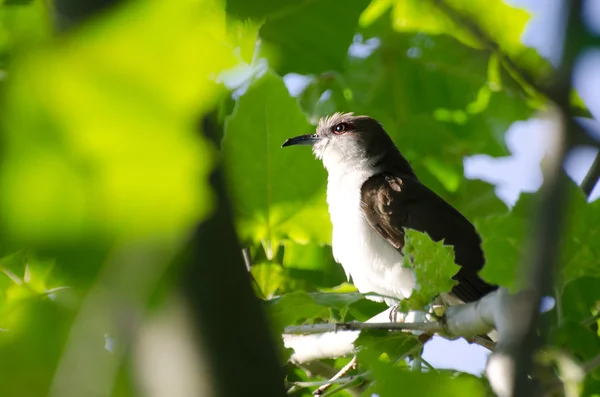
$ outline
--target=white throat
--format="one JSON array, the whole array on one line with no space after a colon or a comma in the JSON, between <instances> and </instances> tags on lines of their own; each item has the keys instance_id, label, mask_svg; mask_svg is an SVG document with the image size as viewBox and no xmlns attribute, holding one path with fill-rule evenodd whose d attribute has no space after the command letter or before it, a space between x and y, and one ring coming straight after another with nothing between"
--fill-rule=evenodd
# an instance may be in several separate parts
<instances>
[{"instance_id":1,"label":"white throat","mask_svg":"<svg viewBox=\"0 0 600 397\"><path fill-rule=\"evenodd\" d=\"M352 281L361 293L373 292L399 299L408 298L416 284L413 270L403 267L403 256L370 226L361 209L361 189L364 182L372 176L383 171L374 165L378 158L359 161L349 161L347 157L325 147L315 154L321 158L328 173L327 200L330 216L333 226L332 247L335 260L342 265L348 278ZM389 304L396 304L395 300L384 299ZM383 299L373 297L368 299L380 301Z\"/></svg>"}]
</instances>

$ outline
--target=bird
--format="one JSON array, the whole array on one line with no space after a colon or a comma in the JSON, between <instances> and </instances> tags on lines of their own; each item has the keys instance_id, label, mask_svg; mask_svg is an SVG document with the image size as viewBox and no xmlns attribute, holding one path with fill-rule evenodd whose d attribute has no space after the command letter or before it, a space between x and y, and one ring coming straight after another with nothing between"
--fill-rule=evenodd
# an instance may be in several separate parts
<instances>
[{"instance_id":1,"label":"bird","mask_svg":"<svg viewBox=\"0 0 600 397\"><path fill-rule=\"evenodd\" d=\"M406 242L406 229L427 233L433 241L453 246L459 271L452 277L457 282L447 295L449 304L466 303L476 301L499 287L487 283L479 277L478 272L483 268L485 260L480 237L472 223L455 208L426 186L419 180L410 164L378 121L372 117L350 113L335 113L320 119L314 133L288 138L281 147L300 145L312 146L313 155L322 161L328 175L327 180L326 199L332 226L332 250L334 258L344 269L347 277L361 293L374 293L380 296L366 296L370 299L393 306L401 300L409 298L413 290L427 280L416 280L413 270L403 265L403 248Z\"/></svg>"}]
</instances>

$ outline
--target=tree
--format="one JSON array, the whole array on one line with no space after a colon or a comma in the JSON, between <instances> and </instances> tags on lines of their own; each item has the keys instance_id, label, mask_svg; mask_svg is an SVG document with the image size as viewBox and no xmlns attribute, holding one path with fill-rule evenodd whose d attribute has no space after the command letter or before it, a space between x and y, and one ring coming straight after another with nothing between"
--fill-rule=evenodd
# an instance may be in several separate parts
<instances>
[{"instance_id":1,"label":"tree","mask_svg":"<svg viewBox=\"0 0 600 397\"><path fill-rule=\"evenodd\" d=\"M284 382L295 395L307 395L320 385L335 384L326 393L352 395L359 393L482 396L494 392L500 395L531 395L531 390L570 395L600 394L598 321L600 201L586 201L600 174L598 159L580 188L568 180L561 169L565 156L574 145L596 144L572 117L591 115L571 87L572 64L583 48L594 44L592 36L580 23L580 1L571 0L565 21L565 51L557 69L519 40L530 15L496 0L349 0L343 4L329 0L296 2L227 0L138 1L84 3L79 2L7 1L0 8L1 130L0 199L1 256L0 271L0 345L1 395L184 395L284 394ZM357 293L331 255L324 169L307 153L292 154L278 149L286 138L310 131L318 117L338 111L367 114L381 121L423 182L463 212L481 232L487 262L481 277L504 288L498 302L507 299L505 328L515 335L497 348L515 362L517 373L499 382L509 386L506 394L487 378L433 368L419 356L430 333L453 330L433 322L411 326L426 329L419 335L384 326L352 336L347 344L358 353L306 363L284 345L282 336L303 327L349 329L382 312L386 308ZM564 142L544 159L545 185L539 193L522 195L514 208L506 208L486 182L464 179L463 158L472 154L509 155L503 136L512 123L540 114L551 115ZM401 310L428 310L434 296L451 288L447 275L455 270L452 250L414 232L410 241L423 247L416 276L428 279L428 288L402 304ZM537 315L542 294L556 298L553 310ZM344 367L337 380L328 380Z\"/></svg>"}]
</instances>

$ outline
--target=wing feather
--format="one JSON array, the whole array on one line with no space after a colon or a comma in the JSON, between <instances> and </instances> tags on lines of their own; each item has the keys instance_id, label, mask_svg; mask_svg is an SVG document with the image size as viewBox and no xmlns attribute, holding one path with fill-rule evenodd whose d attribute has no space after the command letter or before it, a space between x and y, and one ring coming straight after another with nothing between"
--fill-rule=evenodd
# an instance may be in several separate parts
<instances>
[{"instance_id":1,"label":"wing feather","mask_svg":"<svg viewBox=\"0 0 600 397\"><path fill-rule=\"evenodd\" d=\"M477 274L482 268L485 262L481 244L481 240L474 227L461 213L412 176L396 176L389 173L382 173L369 178L363 185L361 191L361 207L368 222L378 233L383 238L401 252L405 243L405 228L425 232L436 242L443 239L445 244L454 246L455 261L461 268L453 278L459 282L451 292L463 301L468 302L477 300L497 287L484 282Z\"/></svg>"}]
</instances>

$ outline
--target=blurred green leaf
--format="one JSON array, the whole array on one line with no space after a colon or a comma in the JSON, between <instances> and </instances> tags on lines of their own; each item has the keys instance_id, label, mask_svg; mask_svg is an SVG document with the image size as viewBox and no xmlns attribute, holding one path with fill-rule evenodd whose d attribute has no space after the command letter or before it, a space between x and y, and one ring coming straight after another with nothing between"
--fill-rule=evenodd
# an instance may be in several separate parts
<instances>
[{"instance_id":1,"label":"blurred green leaf","mask_svg":"<svg viewBox=\"0 0 600 397\"><path fill-rule=\"evenodd\" d=\"M553 345L560 349L565 349L572 354L577 356L579 360L584 361L590 360L600 353L600 336L587 327L577 322L569 321L564 321L558 329L551 331L550 339Z\"/></svg>"},{"instance_id":2,"label":"blurred green leaf","mask_svg":"<svg viewBox=\"0 0 600 397\"><path fill-rule=\"evenodd\" d=\"M486 265L480 274L486 281L513 289L520 288L519 280L515 279L519 271L527 246L527 231L536 201L536 196L532 194L521 194L520 198L513 209L506 214L477 219L476 226L482 237L482 244L486 257ZM600 254L600 201L587 203L584 195L575 184L570 183L568 188L570 201L567 210L568 215L561 239L560 271L557 278L557 284L561 292L565 284L580 277L587 276L600 277L600 269L597 265L597 259Z\"/></svg>"},{"instance_id":3,"label":"blurred green leaf","mask_svg":"<svg viewBox=\"0 0 600 397\"><path fill-rule=\"evenodd\" d=\"M580 322L590 318L594 313L600 311L600 277L589 277L585 276L571 281L566 284L563 292L561 301L563 317L564 319L576 322Z\"/></svg>"},{"instance_id":4,"label":"blurred green leaf","mask_svg":"<svg viewBox=\"0 0 600 397\"><path fill-rule=\"evenodd\" d=\"M362 330L354 345L358 348L370 349L370 354L382 355L384 352L390 360L395 361L409 353L414 348L421 345L416 336L410 333L380 330Z\"/></svg>"},{"instance_id":5,"label":"blurred green leaf","mask_svg":"<svg viewBox=\"0 0 600 397\"><path fill-rule=\"evenodd\" d=\"M496 46L530 74L535 72L536 76L545 77L551 69L549 63L534 50L526 47L520 40L530 16L527 11L513 7L500 0L491 0L484 2L477 0L446 0L442 1L426 0L376 0L371 3L361 16L360 22L362 26L368 26L391 7L391 22L394 29L403 32L419 32L436 35L445 34L455 38L464 44L479 49L495 50Z\"/></svg>"},{"instance_id":6,"label":"blurred green leaf","mask_svg":"<svg viewBox=\"0 0 600 397\"><path fill-rule=\"evenodd\" d=\"M0 394L4 396L37 396L48 395L56 366L59 361L69 333L69 328L73 319L74 313L66 308L56 304L47 297L38 299L23 301L18 312L20 326L17 332L0 332L0 351L3 358L0 362L0 368L3 380L0 384ZM103 350L103 341L99 341L97 348Z\"/></svg>"},{"instance_id":7,"label":"blurred green leaf","mask_svg":"<svg viewBox=\"0 0 600 397\"><path fill-rule=\"evenodd\" d=\"M443 197L454 206L466 217L473 222L476 219L482 217L488 217L493 215L504 214L508 213L508 206L498 198L495 193L495 186L479 180L463 179L459 187L456 192L446 195L441 192Z\"/></svg>"},{"instance_id":8,"label":"blurred green leaf","mask_svg":"<svg viewBox=\"0 0 600 397\"><path fill-rule=\"evenodd\" d=\"M403 253L405 262L404 266L412 268L415 272L417 282L419 287L412 294L410 298L401 302L402 306L414 309L422 309L431 302L433 298L441 293L449 292L456 283L452 278L459 271L459 266L454 263L454 251L452 247L444 245L443 241L435 242L426 234L413 230L406 230L406 243L403 249Z\"/></svg>"},{"instance_id":9,"label":"blurred green leaf","mask_svg":"<svg viewBox=\"0 0 600 397\"><path fill-rule=\"evenodd\" d=\"M15 56L34 46L46 41L52 36L52 30L51 21L48 9L48 4L42 0L35 0L15 2L10 3L5 0L4 4L0 5L0 67L5 68L11 57ZM0 74L0 81L4 80Z\"/></svg>"},{"instance_id":10,"label":"blurred green leaf","mask_svg":"<svg viewBox=\"0 0 600 397\"><path fill-rule=\"evenodd\" d=\"M349 46L356 31L360 14L368 4L370 0L347 0L341 8L337 0L317 0L313 1L303 1L279 10L268 17L259 34L268 54L279 73L283 75L292 72L302 74L315 74L330 71L338 71L342 70Z\"/></svg>"},{"instance_id":11,"label":"blurred green leaf","mask_svg":"<svg viewBox=\"0 0 600 397\"><path fill-rule=\"evenodd\" d=\"M281 145L287 138L308 133L315 128L309 125L294 99L290 96L281 79L269 72L252 84L246 93L238 99L234 113L227 119L223 150L229 186L233 199L241 238L254 241L263 240L278 242L286 238L302 243L310 241L320 243L329 242L331 238L331 227L325 201L326 176L322 165L314 159L309 148L295 147L281 149Z\"/></svg>"},{"instance_id":12,"label":"blurred green leaf","mask_svg":"<svg viewBox=\"0 0 600 397\"><path fill-rule=\"evenodd\" d=\"M527 242L525 238L534 200L534 196L530 194L521 194L519 200L509 213L493 215L489 217L476 219L475 225L482 238L482 246L486 260L484 268L480 271L480 275L485 281L515 290L519 288L518 272L526 247Z\"/></svg>"},{"instance_id":13,"label":"blurred green leaf","mask_svg":"<svg viewBox=\"0 0 600 397\"><path fill-rule=\"evenodd\" d=\"M375 393L382 397L396 396L400 393L412 396L449 396L463 397L468 396L479 397L485 395L485 389L481 379L474 376L464 376L454 377L444 373L422 372L409 372L406 368L396 366L391 363L379 361L378 355L366 350L361 350L359 354L359 362L371 370L372 376L375 380L362 395L369 396Z\"/></svg>"},{"instance_id":14,"label":"blurred green leaf","mask_svg":"<svg viewBox=\"0 0 600 397\"><path fill-rule=\"evenodd\" d=\"M211 208L211 195L204 181L212 163L212 151L196 136L195 123L197 115L213 103L219 89L208 76L236 63L226 44L225 15L211 1L187 0L175 4L161 1L129 2L107 18L96 19L72 34L57 40L50 45L16 59L10 70L11 78L6 89L3 146L3 165L0 175L2 222L5 233L18 240L45 244L82 239L171 238L186 231ZM206 62L205 53L211 53L211 62Z\"/></svg>"},{"instance_id":15,"label":"blurred green leaf","mask_svg":"<svg viewBox=\"0 0 600 397\"><path fill-rule=\"evenodd\" d=\"M251 272L263 296L268 299L272 298L275 293L284 285L286 278L284 270L280 265L271 263L259 263L251 267Z\"/></svg>"},{"instance_id":16,"label":"blurred green leaf","mask_svg":"<svg viewBox=\"0 0 600 397\"><path fill-rule=\"evenodd\" d=\"M308 294L301 291L291 293L287 294L277 299L268 302L268 309L270 317L273 322L277 335L281 335L286 326L298 324L302 322L311 321L317 319L327 320L330 316L330 312L328 308L320 305Z\"/></svg>"}]
</instances>

